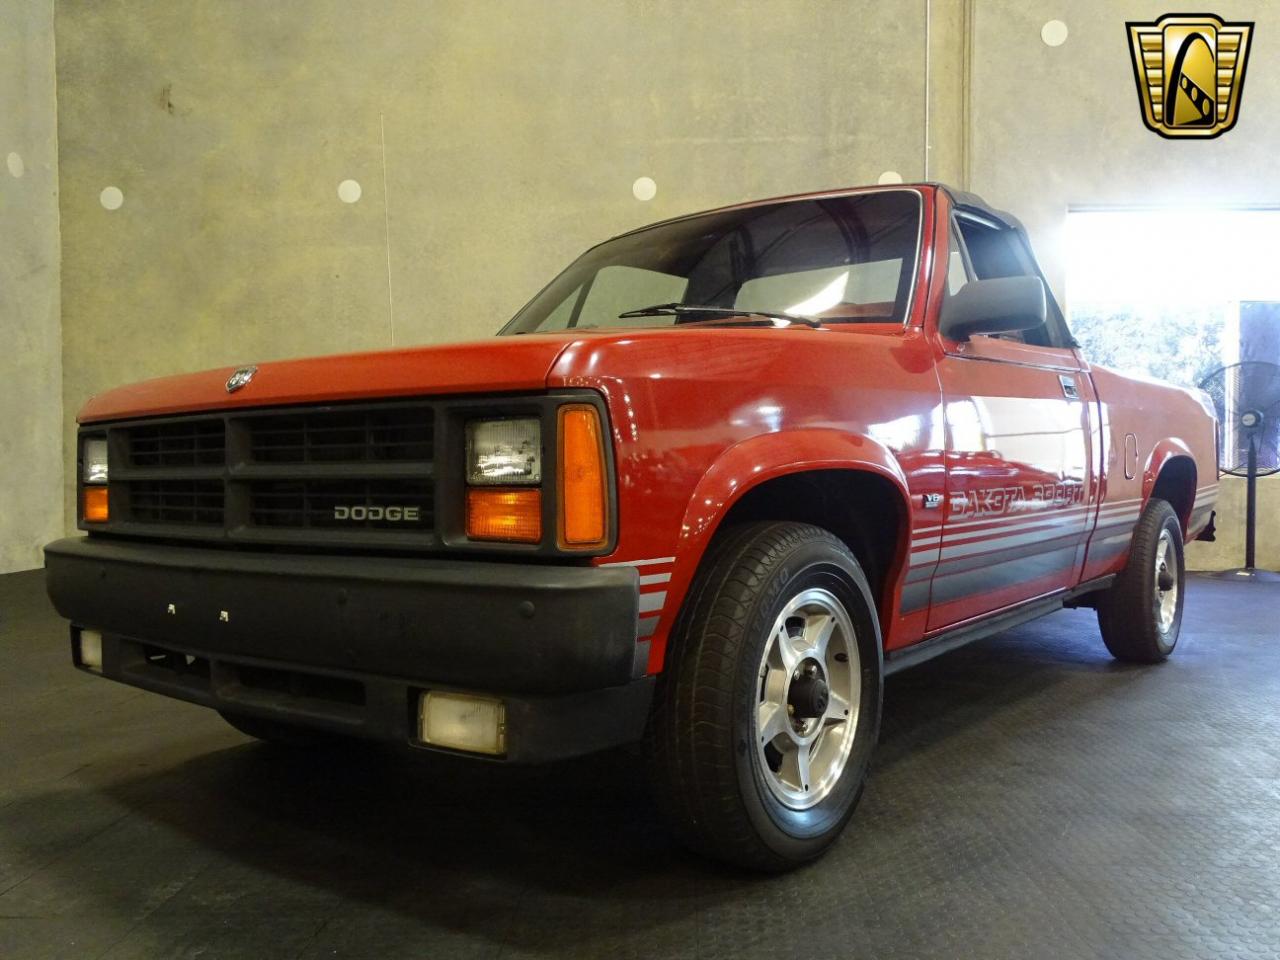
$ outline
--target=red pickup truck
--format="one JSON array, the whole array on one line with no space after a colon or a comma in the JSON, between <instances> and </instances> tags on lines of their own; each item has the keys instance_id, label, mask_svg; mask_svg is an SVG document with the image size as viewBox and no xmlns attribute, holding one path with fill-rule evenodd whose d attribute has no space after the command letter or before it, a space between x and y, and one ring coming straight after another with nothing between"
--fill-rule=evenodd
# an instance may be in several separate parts
<instances>
[{"instance_id":1,"label":"red pickup truck","mask_svg":"<svg viewBox=\"0 0 1280 960\"><path fill-rule=\"evenodd\" d=\"M79 414L79 536L46 548L49 595L70 626L73 661L81 670L215 708L242 732L288 743L341 734L512 762L542 761L643 741L659 806L692 847L755 869L784 869L818 856L837 836L861 795L879 723L885 675L1065 605L1096 607L1103 640L1114 657L1151 664L1170 655L1178 639L1184 594L1183 543L1211 535L1216 488L1214 413L1202 395L1095 367L1080 355L1016 221L968 194L925 184L845 190L743 204L640 228L587 250L489 341L272 363L159 379L94 396Z\"/></svg>"}]
</instances>

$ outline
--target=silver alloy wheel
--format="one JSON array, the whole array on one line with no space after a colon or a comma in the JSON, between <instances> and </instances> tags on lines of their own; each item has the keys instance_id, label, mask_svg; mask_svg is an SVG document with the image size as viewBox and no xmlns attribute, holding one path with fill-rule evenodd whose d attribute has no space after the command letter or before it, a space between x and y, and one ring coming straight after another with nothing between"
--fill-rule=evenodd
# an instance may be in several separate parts
<instances>
[{"instance_id":1,"label":"silver alloy wheel","mask_svg":"<svg viewBox=\"0 0 1280 960\"><path fill-rule=\"evenodd\" d=\"M1160 535L1156 550L1154 577L1156 594L1158 627L1162 633L1167 633L1173 624L1177 610L1179 590L1178 581L1177 556L1169 530L1164 528Z\"/></svg>"},{"instance_id":2,"label":"silver alloy wheel","mask_svg":"<svg viewBox=\"0 0 1280 960\"><path fill-rule=\"evenodd\" d=\"M841 602L826 589L807 589L790 600L775 620L759 667L757 704L755 711L755 737L765 781L776 799L791 809L807 809L822 801L837 784L850 756L856 733L861 693L860 655L851 618Z\"/></svg>"}]
</instances>

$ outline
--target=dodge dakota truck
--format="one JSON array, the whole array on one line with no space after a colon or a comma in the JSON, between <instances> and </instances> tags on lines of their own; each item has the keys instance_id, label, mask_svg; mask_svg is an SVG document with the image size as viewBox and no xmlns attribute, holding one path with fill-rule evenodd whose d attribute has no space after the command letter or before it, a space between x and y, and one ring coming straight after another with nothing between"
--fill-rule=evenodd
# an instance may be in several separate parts
<instances>
[{"instance_id":1,"label":"dodge dakota truck","mask_svg":"<svg viewBox=\"0 0 1280 960\"><path fill-rule=\"evenodd\" d=\"M69 627L76 668L212 708L248 735L292 745L355 737L503 762L549 761L634 742L649 767L657 806L692 848L749 868L779 871L815 858L835 840L859 800L878 733L884 677L898 670L1067 605L1095 607L1105 648L1119 660L1155 664L1175 650L1184 608L1184 543L1212 535L1217 484L1214 413L1202 394L1105 370L1080 355L1016 219L937 183L843 190L735 205L639 228L587 250L488 341L242 366L149 381L93 396L78 414L78 527L84 534L46 547L48 593Z\"/></svg>"}]
</instances>

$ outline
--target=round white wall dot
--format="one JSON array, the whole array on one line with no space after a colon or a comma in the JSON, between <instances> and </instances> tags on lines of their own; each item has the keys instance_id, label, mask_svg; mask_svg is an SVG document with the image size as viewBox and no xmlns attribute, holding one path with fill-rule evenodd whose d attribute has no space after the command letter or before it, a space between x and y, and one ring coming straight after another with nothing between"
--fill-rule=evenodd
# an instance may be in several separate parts
<instances>
[{"instance_id":1,"label":"round white wall dot","mask_svg":"<svg viewBox=\"0 0 1280 960\"><path fill-rule=\"evenodd\" d=\"M1047 22L1042 26L1041 36L1044 43L1052 48L1062 45L1067 40L1069 32L1067 26L1063 21L1054 19Z\"/></svg>"},{"instance_id":2,"label":"round white wall dot","mask_svg":"<svg viewBox=\"0 0 1280 960\"><path fill-rule=\"evenodd\" d=\"M22 157L16 152L10 152L7 156L7 167L10 174L15 178L21 178L25 172L25 166Z\"/></svg>"},{"instance_id":3,"label":"round white wall dot","mask_svg":"<svg viewBox=\"0 0 1280 960\"><path fill-rule=\"evenodd\" d=\"M338 186L337 190L339 198L345 203L351 204L356 202L361 198L362 192L362 188L358 181L352 179L348 179L341 182Z\"/></svg>"},{"instance_id":4,"label":"round white wall dot","mask_svg":"<svg viewBox=\"0 0 1280 960\"><path fill-rule=\"evenodd\" d=\"M903 178L901 174L893 170L887 170L880 174L877 182L881 185L894 185L903 183Z\"/></svg>"},{"instance_id":5,"label":"round white wall dot","mask_svg":"<svg viewBox=\"0 0 1280 960\"><path fill-rule=\"evenodd\" d=\"M113 211L119 209L122 205L124 201L124 196L122 191L118 187L112 186L108 186L101 191L99 199L102 206L109 211Z\"/></svg>"},{"instance_id":6,"label":"round white wall dot","mask_svg":"<svg viewBox=\"0 0 1280 960\"><path fill-rule=\"evenodd\" d=\"M645 176L635 180L632 186L632 193L636 200L643 201L650 201L656 196L657 190L656 182L652 178Z\"/></svg>"}]
</instances>

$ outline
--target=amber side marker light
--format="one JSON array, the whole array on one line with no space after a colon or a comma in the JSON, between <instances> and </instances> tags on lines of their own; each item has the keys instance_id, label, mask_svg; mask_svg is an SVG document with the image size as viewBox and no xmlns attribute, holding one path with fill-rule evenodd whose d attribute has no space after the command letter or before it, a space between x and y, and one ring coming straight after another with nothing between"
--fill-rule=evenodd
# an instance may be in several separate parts
<instances>
[{"instance_id":1,"label":"amber side marker light","mask_svg":"<svg viewBox=\"0 0 1280 960\"><path fill-rule=\"evenodd\" d=\"M560 408L559 415L558 491L559 495L559 545L563 548L588 549L604 545L608 534L608 508L602 428L597 410L589 405L570 405Z\"/></svg>"},{"instance_id":2,"label":"amber side marker light","mask_svg":"<svg viewBox=\"0 0 1280 960\"><path fill-rule=\"evenodd\" d=\"M537 543L542 538L541 511L541 490L536 488L483 488L468 488L466 533L469 539Z\"/></svg>"},{"instance_id":3,"label":"amber side marker light","mask_svg":"<svg viewBox=\"0 0 1280 960\"><path fill-rule=\"evenodd\" d=\"M109 519L108 500L108 488L104 486L87 486L83 488L82 501L82 512L84 521L98 523L105 522Z\"/></svg>"}]
</instances>

